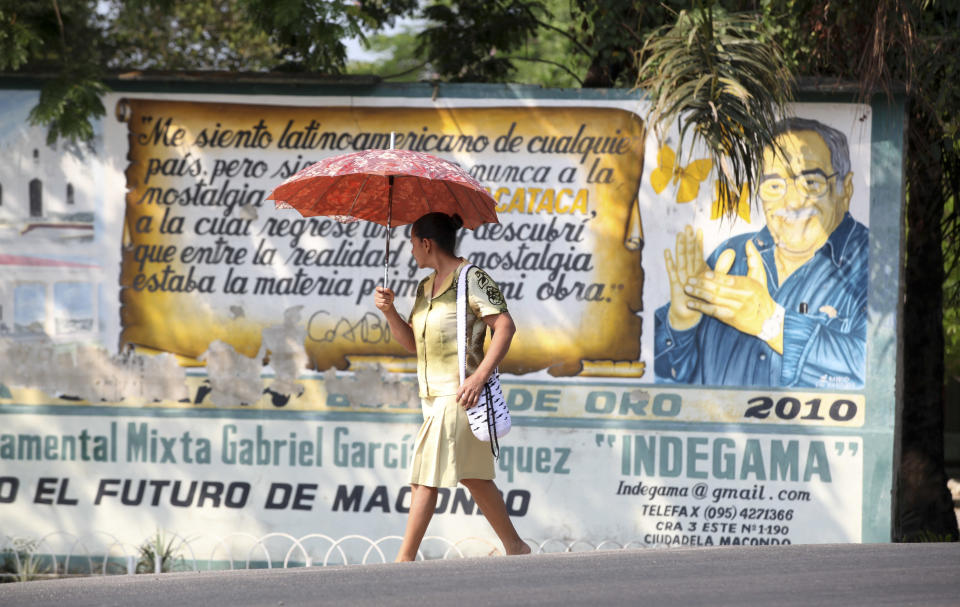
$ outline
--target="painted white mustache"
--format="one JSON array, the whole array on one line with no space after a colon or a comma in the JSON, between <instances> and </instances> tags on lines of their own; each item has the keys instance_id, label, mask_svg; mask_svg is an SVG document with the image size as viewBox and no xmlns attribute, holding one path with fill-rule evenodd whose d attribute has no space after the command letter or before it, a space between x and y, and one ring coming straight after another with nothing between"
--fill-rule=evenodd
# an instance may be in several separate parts
<instances>
[{"instance_id":1,"label":"painted white mustache","mask_svg":"<svg viewBox=\"0 0 960 607\"><path fill-rule=\"evenodd\" d=\"M811 206L792 210L790 209L780 209L774 212L774 216L782 218L788 221L797 221L810 218L819 214L819 212L816 208Z\"/></svg>"}]
</instances>

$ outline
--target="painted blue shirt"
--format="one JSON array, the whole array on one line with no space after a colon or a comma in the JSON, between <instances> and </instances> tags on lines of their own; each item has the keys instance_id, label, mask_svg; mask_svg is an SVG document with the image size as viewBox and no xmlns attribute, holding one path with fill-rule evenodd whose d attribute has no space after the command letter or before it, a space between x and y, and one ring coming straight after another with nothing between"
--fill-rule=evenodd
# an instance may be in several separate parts
<instances>
[{"instance_id":1,"label":"painted blue shirt","mask_svg":"<svg viewBox=\"0 0 960 607\"><path fill-rule=\"evenodd\" d=\"M706 261L713 269L720 252L732 248L737 255L729 274L743 275L747 273L745 243L751 239L763 258L769 293L785 310L782 356L764 342L707 315L693 328L682 331L672 330L668 321L669 303L655 312L655 371L658 380L690 384L835 388L844 389L862 387L864 382L866 344L868 259L868 229L847 213L826 243L813 257L778 286L773 239L767 227L756 233L738 235L721 244Z\"/></svg>"}]
</instances>

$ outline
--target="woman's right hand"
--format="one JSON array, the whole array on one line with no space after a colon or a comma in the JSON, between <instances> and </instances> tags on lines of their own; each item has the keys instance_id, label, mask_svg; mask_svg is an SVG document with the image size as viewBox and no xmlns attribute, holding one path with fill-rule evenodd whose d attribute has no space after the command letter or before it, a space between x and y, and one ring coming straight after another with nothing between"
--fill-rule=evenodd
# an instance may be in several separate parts
<instances>
[{"instance_id":1,"label":"woman's right hand","mask_svg":"<svg viewBox=\"0 0 960 607\"><path fill-rule=\"evenodd\" d=\"M394 308L394 292L390 289L379 285L375 290L375 306L385 314Z\"/></svg>"},{"instance_id":2,"label":"woman's right hand","mask_svg":"<svg viewBox=\"0 0 960 607\"><path fill-rule=\"evenodd\" d=\"M416 344L412 329L408 322L401 317L394 306L394 293L391 289L379 286L375 290L374 298L376 307L383 313L389 325L392 336L405 350L412 353L416 353Z\"/></svg>"}]
</instances>

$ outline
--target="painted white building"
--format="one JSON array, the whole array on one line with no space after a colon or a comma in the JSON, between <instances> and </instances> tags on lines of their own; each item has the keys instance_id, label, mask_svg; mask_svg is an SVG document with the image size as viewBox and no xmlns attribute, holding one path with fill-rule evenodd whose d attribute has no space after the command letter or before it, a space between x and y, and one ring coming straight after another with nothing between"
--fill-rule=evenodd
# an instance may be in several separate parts
<instances>
[{"instance_id":1,"label":"painted white building","mask_svg":"<svg viewBox=\"0 0 960 607\"><path fill-rule=\"evenodd\" d=\"M0 120L0 147L4 155L4 162L0 163L0 241L9 242L53 241L63 243L92 241L94 234L95 206L94 194L94 177L91 173L89 157L92 151L62 142L50 147L46 143L46 134L43 128L30 125L23 113L31 105L22 103L3 110Z\"/></svg>"}]
</instances>

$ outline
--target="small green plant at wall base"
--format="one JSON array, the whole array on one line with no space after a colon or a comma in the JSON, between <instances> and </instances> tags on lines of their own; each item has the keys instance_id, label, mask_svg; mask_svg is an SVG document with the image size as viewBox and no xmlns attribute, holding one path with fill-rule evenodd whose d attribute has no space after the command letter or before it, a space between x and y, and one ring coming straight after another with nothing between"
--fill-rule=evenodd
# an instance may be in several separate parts
<instances>
[{"instance_id":1,"label":"small green plant at wall base","mask_svg":"<svg viewBox=\"0 0 960 607\"><path fill-rule=\"evenodd\" d=\"M177 544L177 535L168 537L163 531L158 530L153 537L138 547L139 557L136 567L136 573L154 573L158 570L156 565L159 559L159 572L168 572L176 570L178 564L182 570L185 563L179 548L182 543Z\"/></svg>"},{"instance_id":2,"label":"small green plant at wall base","mask_svg":"<svg viewBox=\"0 0 960 607\"><path fill-rule=\"evenodd\" d=\"M0 551L2 558L0 562L0 583L7 582L23 582L37 579L51 572L51 568L45 558L35 552L40 541L27 539L14 539L11 545Z\"/></svg>"},{"instance_id":3,"label":"small green plant at wall base","mask_svg":"<svg viewBox=\"0 0 960 607\"><path fill-rule=\"evenodd\" d=\"M921 530L920 532L902 537L899 541L903 542L914 543L943 542L955 542L958 538L952 534L939 534L925 530Z\"/></svg>"}]
</instances>

